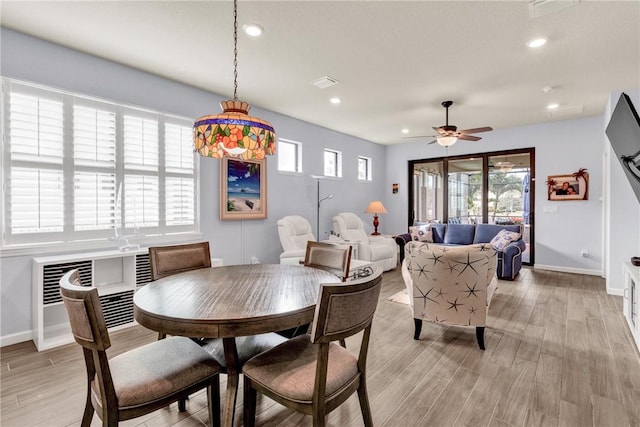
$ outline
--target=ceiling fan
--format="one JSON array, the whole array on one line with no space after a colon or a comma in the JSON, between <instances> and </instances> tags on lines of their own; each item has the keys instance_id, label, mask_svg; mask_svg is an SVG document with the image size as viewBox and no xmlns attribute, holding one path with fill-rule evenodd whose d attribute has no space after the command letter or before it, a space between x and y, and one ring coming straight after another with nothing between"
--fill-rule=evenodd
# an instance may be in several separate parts
<instances>
[{"instance_id":1,"label":"ceiling fan","mask_svg":"<svg viewBox=\"0 0 640 427\"><path fill-rule=\"evenodd\" d=\"M443 146L447 147L453 145L458 139L470 141L478 141L482 138L471 134L490 131L494 129L490 127L482 127L457 131L457 126L449 125L448 120L448 109L453 105L453 101L448 100L441 103L441 104L446 110L446 124L442 126L433 128L438 134L430 136L436 138L427 144L432 144L436 142Z\"/></svg>"}]
</instances>

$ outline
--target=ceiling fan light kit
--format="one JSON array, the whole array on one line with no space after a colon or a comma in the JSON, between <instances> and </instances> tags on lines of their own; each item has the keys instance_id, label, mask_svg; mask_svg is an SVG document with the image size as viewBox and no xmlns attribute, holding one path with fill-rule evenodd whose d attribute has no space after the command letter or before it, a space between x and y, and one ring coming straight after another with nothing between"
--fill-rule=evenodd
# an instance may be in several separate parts
<instances>
[{"instance_id":1,"label":"ceiling fan light kit","mask_svg":"<svg viewBox=\"0 0 640 427\"><path fill-rule=\"evenodd\" d=\"M458 138L454 136L441 136L436 138L439 145L444 146L442 147L447 147L451 146L457 142Z\"/></svg>"}]
</instances>

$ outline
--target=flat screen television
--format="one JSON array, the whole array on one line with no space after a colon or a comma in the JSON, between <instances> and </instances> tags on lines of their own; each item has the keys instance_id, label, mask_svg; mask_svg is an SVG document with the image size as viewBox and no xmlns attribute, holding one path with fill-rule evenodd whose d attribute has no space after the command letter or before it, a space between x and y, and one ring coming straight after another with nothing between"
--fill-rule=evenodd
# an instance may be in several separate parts
<instances>
[{"instance_id":1,"label":"flat screen television","mask_svg":"<svg viewBox=\"0 0 640 427\"><path fill-rule=\"evenodd\" d=\"M639 203L640 203L640 118L628 95L622 92L606 129L606 134L612 146L614 152L621 164Z\"/></svg>"}]
</instances>

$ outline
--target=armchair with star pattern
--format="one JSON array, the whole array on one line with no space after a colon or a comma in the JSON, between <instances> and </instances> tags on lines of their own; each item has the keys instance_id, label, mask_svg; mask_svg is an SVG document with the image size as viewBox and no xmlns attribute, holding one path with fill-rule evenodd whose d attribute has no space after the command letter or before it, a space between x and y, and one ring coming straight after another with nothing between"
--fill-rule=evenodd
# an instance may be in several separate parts
<instances>
[{"instance_id":1,"label":"armchair with star pattern","mask_svg":"<svg viewBox=\"0 0 640 427\"><path fill-rule=\"evenodd\" d=\"M497 251L489 244L479 244L460 246L443 246L421 242L411 241L405 248L405 258L402 265L402 274L413 310L415 330L414 339L419 340L423 321L464 326L475 326L477 339L480 349L484 350L484 332L489 304L497 285L495 273Z\"/></svg>"}]
</instances>

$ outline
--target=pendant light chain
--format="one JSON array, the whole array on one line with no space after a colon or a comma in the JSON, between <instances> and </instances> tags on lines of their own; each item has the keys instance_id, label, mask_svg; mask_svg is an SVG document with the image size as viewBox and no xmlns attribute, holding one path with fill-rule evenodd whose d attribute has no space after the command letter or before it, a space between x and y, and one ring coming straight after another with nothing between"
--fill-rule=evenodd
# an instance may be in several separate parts
<instances>
[{"instance_id":1,"label":"pendant light chain","mask_svg":"<svg viewBox=\"0 0 640 427\"><path fill-rule=\"evenodd\" d=\"M237 44L238 39L237 34L238 25L237 18L237 0L234 0L234 63L233 61L234 67L234 100L238 100L237 93L238 84L237 82L238 78L237 63L237 57L238 53Z\"/></svg>"}]
</instances>

